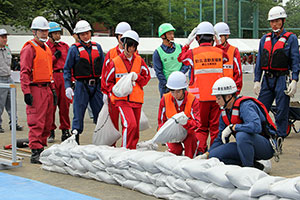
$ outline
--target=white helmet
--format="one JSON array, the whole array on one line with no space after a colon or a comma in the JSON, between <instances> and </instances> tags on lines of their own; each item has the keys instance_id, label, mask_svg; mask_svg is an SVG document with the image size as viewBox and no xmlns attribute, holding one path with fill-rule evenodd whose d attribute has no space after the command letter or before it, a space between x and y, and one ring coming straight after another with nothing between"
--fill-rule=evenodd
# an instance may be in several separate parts
<instances>
[{"instance_id":1,"label":"white helmet","mask_svg":"<svg viewBox=\"0 0 300 200\"><path fill-rule=\"evenodd\" d=\"M48 30L50 29L48 21L46 20L47 19L41 16L37 16L39 17L35 17L32 22L31 27L32 30L36 30L34 29L41 30Z\"/></svg>"},{"instance_id":2,"label":"white helmet","mask_svg":"<svg viewBox=\"0 0 300 200\"><path fill-rule=\"evenodd\" d=\"M5 35L9 35L5 29L0 29L0 36Z\"/></svg>"},{"instance_id":3,"label":"white helmet","mask_svg":"<svg viewBox=\"0 0 300 200\"><path fill-rule=\"evenodd\" d=\"M137 34L138 33L132 30L129 30L127 31L122 35L121 40L123 43L125 38L130 38L134 40L138 43L139 43L139 35Z\"/></svg>"},{"instance_id":4,"label":"white helmet","mask_svg":"<svg viewBox=\"0 0 300 200\"><path fill-rule=\"evenodd\" d=\"M210 22L204 21L205 22L201 22L197 27L197 30L196 35L200 35L207 34L214 35L214 28L212 24Z\"/></svg>"},{"instance_id":5,"label":"white helmet","mask_svg":"<svg viewBox=\"0 0 300 200\"><path fill-rule=\"evenodd\" d=\"M287 18L287 15L284 9L280 6L276 6L272 8L271 8L268 14L268 18L269 22L271 20L283 18Z\"/></svg>"},{"instance_id":6,"label":"white helmet","mask_svg":"<svg viewBox=\"0 0 300 200\"><path fill-rule=\"evenodd\" d=\"M131 26L126 22L121 22L116 26L115 33L116 34L121 34L121 35L125 33L126 31L131 30Z\"/></svg>"},{"instance_id":7,"label":"white helmet","mask_svg":"<svg viewBox=\"0 0 300 200\"><path fill-rule=\"evenodd\" d=\"M184 89L188 87L188 85L186 77L184 73L179 71L175 71L171 73L167 81L167 83L166 85L169 89L176 90Z\"/></svg>"},{"instance_id":8,"label":"white helmet","mask_svg":"<svg viewBox=\"0 0 300 200\"><path fill-rule=\"evenodd\" d=\"M77 22L75 26L74 33L78 34L81 33L89 31L93 30L92 29L89 23L85 20L81 20Z\"/></svg>"},{"instance_id":9,"label":"white helmet","mask_svg":"<svg viewBox=\"0 0 300 200\"><path fill-rule=\"evenodd\" d=\"M238 91L237 88L236 84L232 78L227 77L223 77L215 81L215 82L212 88L212 94L210 95L224 95L233 94L237 92Z\"/></svg>"},{"instance_id":10,"label":"white helmet","mask_svg":"<svg viewBox=\"0 0 300 200\"><path fill-rule=\"evenodd\" d=\"M230 29L228 25L224 22L220 22L216 24L215 23L214 30L220 35L230 35Z\"/></svg>"}]
</instances>

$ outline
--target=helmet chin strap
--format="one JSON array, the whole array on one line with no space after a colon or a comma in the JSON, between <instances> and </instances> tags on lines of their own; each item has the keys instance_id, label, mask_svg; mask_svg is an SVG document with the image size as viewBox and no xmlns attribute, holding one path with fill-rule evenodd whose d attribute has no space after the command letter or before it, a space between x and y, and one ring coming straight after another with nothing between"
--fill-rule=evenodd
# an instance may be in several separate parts
<instances>
[{"instance_id":1,"label":"helmet chin strap","mask_svg":"<svg viewBox=\"0 0 300 200\"><path fill-rule=\"evenodd\" d=\"M39 41L43 43L47 42L47 38L45 39L38 37L37 32L37 30L34 35L35 36L36 36Z\"/></svg>"},{"instance_id":2,"label":"helmet chin strap","mask_svg":"<svg viewBox=\"0 0 300 200\"><path fill-rule=\"evenodd\" d=\"M171 46L174 42L174 40L169 40L166 36L166 34L164 34L165 37L163 39L168 41L170 45L171 43Z\"/></svg>"},{"instance_id":3,"label":"helmet chin strap","mask_svg":"<svg viewBox=\"0 0 300 200\"><path fill-rule=\"evenodd\" d=\"M222 95L222 97L225 103L223 107L222 108L222 109L226 109L226 108L228 104L231 100L233 97L232 95L230 99L226 101L225 96L226 95Z\"/></svg>"}]
</instances>

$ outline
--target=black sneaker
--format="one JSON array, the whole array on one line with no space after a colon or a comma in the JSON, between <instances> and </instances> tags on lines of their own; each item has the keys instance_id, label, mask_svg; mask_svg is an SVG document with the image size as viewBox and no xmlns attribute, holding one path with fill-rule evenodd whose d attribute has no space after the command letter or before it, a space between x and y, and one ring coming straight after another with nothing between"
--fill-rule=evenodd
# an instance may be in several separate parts
<instances>
[{"instance_id":1,"label":"black sneaker","mask_svg":"<svg viewBox=\"0 0 300 200\"><path fill-rule=\"evenodd\" d=\"M55 135L54 129L53 131L52 129L50 135L48 139L48 143L54 143Z\"/></svg>"},{"instance_id":2,"label":"black sneaker","mask_svg":"<svg viewBox=\"0 0 300 200\"><path fill-rule=\"evenodd\" d=\"M23 126L22 126L18 124L16 124L16 131L23 131ZM10 126L10 131L11 129L11 124Z\"/></svg>"},{"instance_id":3,"label":"black sneaker","mask_svg":"<svg viewBox=\"0 0 300 200\"><path fill-rule=\"evenodd\" d=\"M70 132L68 131L70 130L62 130L62 134L61 139L62 142L71 136Z\"/></svg>"},{"instance_id":4,"label":"black sneaker","mask_svg":"<svg viewBox=\"0 0 300 200\"><path fill-rule=\"evenodd\" d=\"M0 127L0 133L4 133L5 131L2 127L1 125Z\"/></svg>"},{"instance_id":5,"label":"black sneaker","mask_svg":"<svg viewBox=\"0 0 300 200\"><path fill-rule=\"evenodd\" d=\"M263 171L265 167L264 166L262 163L255 161L254 160L254 164L253 167Z\"/></svg>"}]
</instances>

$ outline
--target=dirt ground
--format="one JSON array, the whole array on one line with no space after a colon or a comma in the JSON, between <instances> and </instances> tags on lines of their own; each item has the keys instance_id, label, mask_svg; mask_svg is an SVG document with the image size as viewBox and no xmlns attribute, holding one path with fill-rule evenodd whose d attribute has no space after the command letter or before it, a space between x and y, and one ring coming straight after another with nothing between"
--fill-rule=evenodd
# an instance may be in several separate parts
<instances>
[{"instance_id":1,"label":"dirt ground","mask_svg":"<svg viewBox=\"0 0 300 200\"><path fill-rule=\"evenodd\" d=\"M42 170L39 165L30 164L29 157L25 157L22 162L23 166L19 168L0 171L2 172L27 178L43 182L52 185L98 198L104 200L121 200L150 199L155 199L154 197L148 196L141 193L124 188L120 186L112 185L92 180L55 173ZM280 158L280 162L277 163L272 160L272 168L271 175L290 177L300 176L300 159L299 155L300 149L300 134L295 133L293 129L290 136L286 138L283 148L283 153ZM143 109L149 120L151 128L145 131L140 133L140 141L148 140L154 136L157 124L157 118L159 101L158 80L154 77L145 88L145 102ZM28 133L28 129L26 121L25 104L23 100L23 94L20 88L20 84L17 84L18 121L18 123L24 126L24 130L20 132L17 132L17 138L26 138ZM92 143L92 136L95 126L86 112L85 122L84 123L85 128L80 140L82 145ZM6 112L2 115L3 119L3 123L2 125L5 130L5 133L0 134L0 147L11 143L11 139L8 122L8 116ZM253 74L244 74L244 85L241 94L243 95L254 96L253 91ZM56 143L60 143L61 131L56 129ZM295 98L291 101L296 101L300 100L300 88L299 88ZM300 128L300 122L295 122L296 127ZM165 148L160 146L159 150L164 152ZM72 120L72 107L70 110L70 116ZM58 124L58 117L56 117L56 124Z\"/></svg>"}]
</instances>

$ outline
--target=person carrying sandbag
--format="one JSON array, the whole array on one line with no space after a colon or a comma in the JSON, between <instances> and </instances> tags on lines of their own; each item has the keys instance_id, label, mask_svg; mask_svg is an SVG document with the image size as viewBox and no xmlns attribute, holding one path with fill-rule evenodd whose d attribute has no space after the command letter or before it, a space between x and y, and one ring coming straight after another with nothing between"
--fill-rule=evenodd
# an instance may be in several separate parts
<instances>
[{"instance_id":1,"label":"person carrying sandbag","mask_svg":"<svg viewBox=\"0 0 300 200\"><path fill-rule=\"evenodd\" d=\"M125 147L129 149L136 149L136 146L139 139L139 124L142 105L144 102L144 94L143 87L147 84L150 79L150 72L144 60L136 53L139 42L139 36L134 30L130 30L125 32L121 38L124 46L124 52L113 59L108 66L108 72L104 78L105 78L106 87L112 102L114 102L120 113L122 126L122 147Z\"/></svg>"},{"instance_id":2,"label":"person carrying sandbag","mask_svg":"<svg viewBox=\"0 0 300 200\"><path fill-rule=\"evenodd\" d=\"M267 160L278 154L276 146L274 146L276 137L276 127L269 115L265 106L258 100L252 97L240 96L236 97L237 87L234 81L228 77L224 77L217 80L212 87L212 95L216 95L216 101L222 109L220 118L219 133L211 147L207 152L195 158L198 159L205 159L215 157L226 164L233 164L245 167L255 167L262 170L265 169L263 165L256 161L259 160ZM235 138L236 142L229 142L229 139L232 134Z\"/></svg>"},{"instance_id":3,"label":"person carrying sandbag","mask_svg":"<svg viewBox=\"0 0 300 200\"><path fill-rule=\"evenodd\" d=\"M185 155L191 158L195 157L199 143L194 133L197 132L200 122L200 115L198 102L193 94L185 90L188 86L187 82L186 77L181 71L176 71L171 73L169 77L166 85L171 92L164 94L160 102L159 108L158 121L158 125L160 129L163 126L167 120L171 118L178 113L183 112L187 116L184 118L179 118L177 123L181 124L183 128L187 130L187 135L185 139L181 142L173 143L167 143L168 151L177 155L182 155L183 150ZM182 143L184 144L184 148L183 148Z\"/></svg>"}]
</instances>

